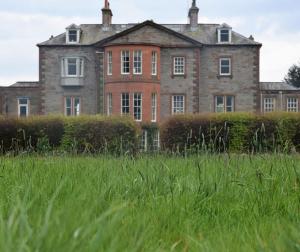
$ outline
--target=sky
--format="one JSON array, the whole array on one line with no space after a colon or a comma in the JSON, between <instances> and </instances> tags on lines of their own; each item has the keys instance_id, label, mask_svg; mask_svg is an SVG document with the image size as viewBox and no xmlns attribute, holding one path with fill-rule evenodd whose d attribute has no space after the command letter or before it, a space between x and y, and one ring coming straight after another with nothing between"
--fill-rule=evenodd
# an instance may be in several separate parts
<instances>
[{"instance_id":1,"label":"sky","mask_svg":"<svg viewBox=\"0 0 300 252\"><path fill-rule=\"evenodd\" d=\"M6 1L0 0L0 86L9 85L19 81L38 81L38 49L35 44L48 40L51 35L58 35L64 32L66 27L72 23L78 24L101 23L101 9L104 4L104 0L13 0ZM233 27L233 30L247 37L253 35L255 40L263 44L261 51L261 66L260 73L261 81L282 81L290 66L300 62L300 30L299 26L300 12L300 0L199 0L196 5L200 8L199 17L199 23L226 23ZM113 13L113 23L133 23L142 22L150 19L157 23L187 23L187 13L192 0L161 0L157 1L149 0L109 0Z\"/></svg>"}]
</instances>

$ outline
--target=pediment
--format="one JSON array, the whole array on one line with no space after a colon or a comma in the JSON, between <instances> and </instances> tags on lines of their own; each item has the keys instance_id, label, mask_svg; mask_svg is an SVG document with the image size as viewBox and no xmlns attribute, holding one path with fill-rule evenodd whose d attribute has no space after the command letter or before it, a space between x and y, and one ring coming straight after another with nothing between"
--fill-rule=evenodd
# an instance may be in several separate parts
<instances>
[{"instance_id":1,"label":"pediment","mask_svg":"<svg viewBox=\"0 0 300 252\"><path fill-rule=\"evenodd\" d=\"M125 44L153 44L165 47L171 46L172 47L193 47L202 45L198 42L184 35L169 29L163 26L156 24L151 21L146 21L120 33L110 37L100 43L104 46L110 45Z\"/></svg>"}]
</instances>

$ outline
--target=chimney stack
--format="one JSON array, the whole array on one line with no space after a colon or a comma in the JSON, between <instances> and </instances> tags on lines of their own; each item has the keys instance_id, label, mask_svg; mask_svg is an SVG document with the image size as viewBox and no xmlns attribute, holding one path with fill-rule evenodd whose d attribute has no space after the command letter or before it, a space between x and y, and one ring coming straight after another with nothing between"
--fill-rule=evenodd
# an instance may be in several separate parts
<instances>
[{"instance_id":1,"label":"chimney stack","mask_svg":"<svg viewBox=\"0 0 300 252\"><path fill-rule=\"evenodd\" d=\"M109 4L108 0L105 0L104 4L104 8L102 10L102 24L105 26L110 26L112 22L112 16L113 16L112 12L110 8L110 4Z\"/></svg>"},{"instance_id":2,"label":"chimney stack","mask_svg":"<svg viewBox=\"0 0 300 252\"><path fill-rule=\"evenodd\" d=\"M189 13L188 15L191 27L194 28L196 28L198 25L198 17L199 9L196 5L196 0L193 0L192 5L193 6L189 9Z\"/></svg>"}]
</instances>

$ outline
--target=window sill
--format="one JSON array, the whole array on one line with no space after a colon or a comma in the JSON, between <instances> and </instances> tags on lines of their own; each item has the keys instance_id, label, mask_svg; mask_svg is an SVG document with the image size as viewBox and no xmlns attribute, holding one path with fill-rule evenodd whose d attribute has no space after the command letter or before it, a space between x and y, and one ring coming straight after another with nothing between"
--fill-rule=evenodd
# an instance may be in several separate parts
<instances>
[{"instance_id":1,"label":"window sill","mask_svg":"<svg viewBox=\"0 0 300 252\"><path fill-rule=\"evenodd\" d=\"M172 74L171 78L172 76L172 80L174 78L179 78L180 77L186 79L187 78L186 74Z\"/></svg>"},{"instance_id":2,"label":"window sill","mask_svg":"<svg viewBox=\"0 0 300 252\"><path fill-rule=\"evenodd\" d=\"M226 74L222 75L224 74L218 74L217 77L218 79L223 78L228 78L233 79L233 75L232 74L228 75L224 75Z\"/></svg>"}]
</instances>

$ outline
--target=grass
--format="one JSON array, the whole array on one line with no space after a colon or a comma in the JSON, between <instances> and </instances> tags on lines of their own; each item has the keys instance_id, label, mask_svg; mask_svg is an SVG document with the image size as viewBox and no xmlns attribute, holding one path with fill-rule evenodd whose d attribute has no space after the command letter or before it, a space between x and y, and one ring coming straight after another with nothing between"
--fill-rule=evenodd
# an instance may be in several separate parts
<instances>
[{"instance_id":1,"label":"grass","mask_svg":"<svg viewBox=\"0 0 300 252\"><path fill-rule=\"evenodd\" d=\"M0 158L0 251L65 251L209 251L300 251L300 156L271 155L255 156L240 155L234 156L205 156L182 158L160 156L135 159L126 158L90 157L32 157Z\"/></svg>"}]
</instances>

